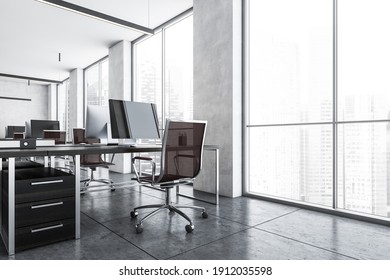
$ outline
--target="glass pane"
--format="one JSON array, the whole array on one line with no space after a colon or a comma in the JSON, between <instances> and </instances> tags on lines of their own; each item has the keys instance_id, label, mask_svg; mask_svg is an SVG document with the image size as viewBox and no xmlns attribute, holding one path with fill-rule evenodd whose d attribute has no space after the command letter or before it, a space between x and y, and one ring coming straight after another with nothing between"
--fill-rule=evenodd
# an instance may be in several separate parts
<instances>
[{"instance_id":1,"label":"glass pane","mask_svg":"<svg viewBox=\"0 0 390 280\"><path fill-rule=\"evenodd\" d=\"M258 127L248 129L249 137L249 193L264 194L329 206L333 205L332 204L332 125L305 125L300 126Z\"/></svg>"},{"instance_id":2,"label":"glass pane","mask_svg":"<svg viewBox=\"0 0 390 280\"><path fill-rule=\"evenodd\" d=\"M135 45L135 84L134 101L155 103L157 107L158 118L160 122L159 127L162 128L162 37L161 32Z\"/></svg>"},{"instance_id":3,"label":"glass pane","mask_svg":"<svg viewBox=\"0 0 390 280\"><path fill-rule=\"evenodd\" d=\"M108 106L109 92L109 63L108 59L101 62L101 88L100 105Z\"/></svg>"},{"instance_id":4,"label":"glass pane","mask_svg":"<svg viewBox=\"0 0 390 280\"><path fill-rule=\"evenodd\" d=\"M249 124L264 124L332 121L332 67L333 55L332 36L333 20L332 15L333 1L329 0L272 0L250 0L249 17L249 56L249 93Z\"/></svg>"},{"instance_id":5,"label":"glass pane","mask_svg":"<svg viewBox=\"0 0 390 280\"><path fill-rule=\"evenodd\" d=\"M179 120L189 120L193 119L193 17L191 16L183 20L166 29L165 36L165 117L167 118Z\"/></svg>"},{"instance_id":6,"label":"glass pane","mask_svg":"<svg viewBox=\"0 0 390 280\"><path fill-rule=\"evenodd\" d=\"M338 23L339 34L338 45L338 76L339 120L361 120L384 119L390 118L390 84L388 80L390 76L390 37L386 35L390 32L390 1L386 0L344 0L338 2L338 12L339 16Z\"/></svg>"},{"instance_id":7,"label":"glass pane","mask_svg":"<svg viewBox=\"0 0 390 280\"><path fill-rule=\"evenodd\" d=\"M57 102L58 110L58 114L57 118L60 124L60 129L65 130L66 123L67 117L67 108L66 87L65 82L61 84L58 84L58 97Z\"/></svg>"},{"instance_id":8,"label":"glass pane","mask_svg":"<svg viewBox=\"0 0 390 280\"><path fill-rule=\"evenodd\" d=\"M135 82L134 101L155 103L157 107L157 111L160 130L163 126L162 117L162 33L160 32L153 36L135 45ZM143 156L153 157L157 164L157 173L160 167L160 155L157 153L144 153ZM142 172L151 173L151 168L150 163L145 162L141 162L139 167ZM161 143L160 140L143 139L141 142L147 144L154 144L157 142Z\"/></svg>"},{"instance_id":9,"label":"glass pane","mask_svg":"<svg viewBox=\"0 0 390 280\"><path fill-rule=\"evenodd\" d=\"M99 66L98 64L94 66L85 71L85 79L86 79L85 83L86 87L86 91L87 105L100 105L99 94Z\"/></svg>"},{"instance_id":10,"label":"glass pane","mask_svg":"<svg viewBox=\"0 0 390 280\"><path fill-rule=\"evenodd\" d=\"M338 203L340 208L366 213L390 217L390 123L362 123L358 124L346 124L338 126Z\"/></svg>"},{"instance_id":11,"label":"glass pane","mask_svg":"<svg viewBox=\"0 0 390 280\"><path fill-rule=\"evenodd\" d=\"M69 125L68 121L69 119L69 80L67 80L63 83L58 85L58 120L60 123L60 128L61 130L65 130L66 132L67 141L71 141L71 137Z\"/></svg>"}]
</instances>

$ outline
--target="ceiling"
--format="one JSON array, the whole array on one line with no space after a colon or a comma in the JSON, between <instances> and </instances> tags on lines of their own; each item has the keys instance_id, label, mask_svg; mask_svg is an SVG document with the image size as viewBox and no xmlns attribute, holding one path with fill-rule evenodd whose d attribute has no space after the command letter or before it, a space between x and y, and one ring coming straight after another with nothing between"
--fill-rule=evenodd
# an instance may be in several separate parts
<instances>
[{"instance_id":1,"label":"ceiling","mask_svg":"<svg viewBox=\"0 0 390 280\"><path fill-rule=\"evenodd\" d=\"M76 68L84 68L108 54L109 47L122 40L131 41L143 35L142 33L94 19L32 0L0 0L0 73L32 77L53 80L65 80L69 75L69 71ZM108 0L104 1L88 0L66 0L68 2L153 29L184 11L192 7L192 0ZM59 53L61 53L61 61L59 61Z\"/></svg>"}]
</instances>

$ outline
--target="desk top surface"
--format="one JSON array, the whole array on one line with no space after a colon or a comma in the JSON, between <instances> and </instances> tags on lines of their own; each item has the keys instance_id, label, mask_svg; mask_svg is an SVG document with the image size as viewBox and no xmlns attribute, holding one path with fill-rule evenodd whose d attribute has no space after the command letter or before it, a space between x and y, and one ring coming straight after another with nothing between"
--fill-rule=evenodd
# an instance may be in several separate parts
<instances>
[{"instance_id":1,"label":"desk top surface","mask_svg":"<svg viewBox=\"0 0 390 280\"><path fill-rule=\"evenodd\" d=\"M44 147L38 147L34 149L18 149L14 148L10 149L0 149L0 158L17 157L49 156L75 155L92 154L103 154L126 153L158 152L161 151L162 147L161 145L141 145L137 146L123 145L116 145L94 144L65 144L63 145L59 145ZM205 145L205 150L212 150L219 149L219 147L215 145Z\"/></svg>"},{"instance_id":2,"label":"desk top surface","mask_svg":"<svg viewBox=\"0 0 390 280\"><path fill-rule=\"evenodd\" d=\"M78 155L86 154L123 153L131 153L152 152L156 152L161 151L161 146L156 145L156 146L134 146L124 145L105 145L101 144L83 145L70 145L66 144L64 145L60 145L44 147L38 147L34 149L0 149L0 158L16 157L43 156Z\"/></svg>"}]
</instances>

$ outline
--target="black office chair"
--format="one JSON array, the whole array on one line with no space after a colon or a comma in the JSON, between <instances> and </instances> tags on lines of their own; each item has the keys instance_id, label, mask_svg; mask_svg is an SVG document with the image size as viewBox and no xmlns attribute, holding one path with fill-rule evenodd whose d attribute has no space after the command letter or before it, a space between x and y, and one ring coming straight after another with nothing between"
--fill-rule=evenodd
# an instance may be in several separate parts
<instances>
[{"instance_id":1,"label":"black office chair","mask_svg":"<svg viewBox=\"0 0 390 280\"><path fill-rule=\"evenodd\" d=\"M133 219L138 216L137 210L148 208L158 208L141 219L136 226L137 233L143 232L143 222L157 213L161 210L165 209L176 212L190 223L184 227L189 234L194 230L194 226L190 218L178 208L189 208L201 210L201 214L203 218L209 217L204 207L183 205L173 205L170 199L170 190L177 185L192 183L199 173L202 166L202 159L205 133L207 122L183 122L167 120L162 146L160 174L156 176L156 164L151 158L145 157L135 157L131 160L135 171L138 183L147 184L157 187L165 191L165 204L147 205L136 207L130 214ZM144 176L137 171L135 161L147 161L151 163L152 167L152 175Z\"/></svg>"},{"instance_id":2,"label":"black office chair","mask_svg":"<svg viewBox=\"0 0 390 280\"><path fill-rule=\"evenodd\" d=\"M84 193L87 188L89 187L92 182L99 182L110 186L111 191L115 191L114 184L113 180L107 179L98 179L94 177L94 171L99 167L107 168L108 169L110 165L114 165L113 163L104 161L100 154L89 154L85 155L81 155L80 160L80 166L85 167L91 169L91 177L87 179L80 181L84 183L84 185L81 189L81 193ZM89 144L100 143L100 139L90 138L85 137L85 128L73 128L73 144Z\"/></svg>"}]
</instances>

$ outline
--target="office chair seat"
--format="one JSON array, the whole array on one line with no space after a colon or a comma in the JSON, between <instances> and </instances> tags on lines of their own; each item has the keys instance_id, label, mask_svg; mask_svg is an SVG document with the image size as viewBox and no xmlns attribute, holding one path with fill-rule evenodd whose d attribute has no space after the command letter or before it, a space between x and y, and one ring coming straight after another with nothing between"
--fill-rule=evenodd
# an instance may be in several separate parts
<instances>
[{"instance_id":1,"label":"office chair seat","mask_svg":"<svg viewBox=\"0 0 390 280\"><path fill-rule=\"evenodd\" d=\"M206 131L206 122L175 122L167 120L162 146L160 174L156 176L156 164L151 158L145 157L135 157L131 160L136 174L137 181L141 184L157 187L165 191L165 203L159 204L147 205L135 207L130 214L131 218L137 218L139 209L158 208L138 221L136 228L137 233L143 232L143 222L156 214L163 209L167 209L178 214L184 218L190 223L185 226L185 230L189 233L193 232L194 228L192 220L183 212L178 208L188 208L200 210L202 218L207 218L208 215L204 207L184 205L177 205L172 203L170 197L170 190L174 187L181 184L188 184L193 182L201 170L205 131ZM146 161L152 164L152 175L145 176L141 176L136 167L135 161Z\"/></svg>"},{"instance_id":2,"label":"office chair seat","mask_svg":"<svg viewBox=\"0 0 390 280\"><path fill-rule=\"evenodd\" d=\"M192 182L192 178L189 178L185 176L174 175L170 174L164 174L159 181L159 187L163 188L164 187L177 185L175 183L173 182L178 181L178 183L177 184L184 184L184 181ZM141 176L139 181L151 183L155 183L152 176ZM166 183L168 184L163 184Z\"/></svg>"}]
</instances>

